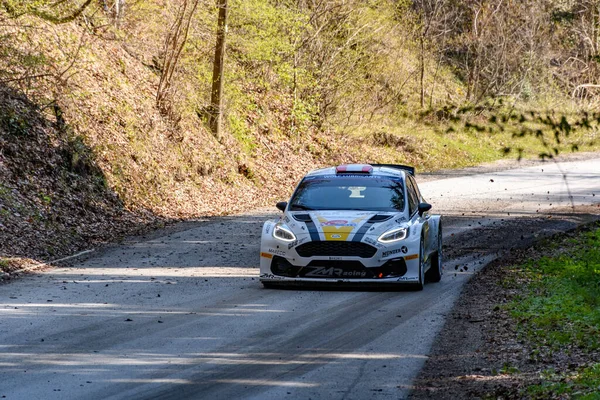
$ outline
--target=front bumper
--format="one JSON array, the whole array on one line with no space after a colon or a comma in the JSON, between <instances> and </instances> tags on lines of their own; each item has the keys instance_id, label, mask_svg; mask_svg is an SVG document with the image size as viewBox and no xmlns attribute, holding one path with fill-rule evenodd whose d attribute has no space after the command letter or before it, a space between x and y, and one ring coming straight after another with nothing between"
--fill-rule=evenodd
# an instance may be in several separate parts
<instances>
[{"instance_id":1,"label":"front bumper","mask_svg":"<svg viewBox=\"0 0 600 400\"><path fill-rule=\"evenodd\" d=\"M376 238L366 236L362 242L315 242L305 237L290 245L273 238L263 238L261 247L260 268L260 280L269 286L303 284L309 285L322 284L349 284L363 287L369 285L390 285L412 283L419 283L419 256L420 236L411 236L398 242L387 244L377 242Z\"/></svg>"}]
</instances>

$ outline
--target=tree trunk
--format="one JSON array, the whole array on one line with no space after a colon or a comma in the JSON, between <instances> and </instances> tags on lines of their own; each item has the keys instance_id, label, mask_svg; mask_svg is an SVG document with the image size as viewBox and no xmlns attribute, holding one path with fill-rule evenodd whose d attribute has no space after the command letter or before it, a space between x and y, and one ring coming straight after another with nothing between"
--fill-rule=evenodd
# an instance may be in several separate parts
<instances>
[{"instance_id":1,"label":"tree trunk","mask_svg":"<svg viewBox=\"0 0 600 400\"><path fill-rule=\"evenodd\" d=\"M211 101L209 122L211 130L216 138L221 138L222 124L222 107L223 77L225 50L225 43L227 27L227 0L218 0L217 5L219 9L217 33L213 71L212 84Z\"/></svg>"},{"instance_id":2,"label":"tree trunk","mask_svg":"<svg viewBox=\"0 0 600 400\"><path fill-rule=\"evenodd\" d=\"M115 7L114 20L115 26L116 28L120 28L120 22L124 15L125 9L125 0L115 0Z\"/></svg>"},{"instance_id":3,"label":"tree trunk","mask_svg":"<svg viewBox=\"0 0 600 400\"><path fill-rule=\"evenodd\" d=\"M422 110L425 105L425 88L424 84L425 72L425 57L424 34L422 34L420 40L420 105Z\"/></svg>"}]
</instances>

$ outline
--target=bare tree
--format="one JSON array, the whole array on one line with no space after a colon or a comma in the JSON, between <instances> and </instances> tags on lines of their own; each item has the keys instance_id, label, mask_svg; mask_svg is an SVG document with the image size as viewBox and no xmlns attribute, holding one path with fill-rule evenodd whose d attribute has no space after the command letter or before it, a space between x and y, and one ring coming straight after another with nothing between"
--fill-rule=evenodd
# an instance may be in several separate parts
<instances>
[{"instance_id":1,"label":"bare tree","mask_svg":"<svg viewBox=\"0 0 600 400\"><path fill-rule=\"evenodd\" d=\"M596 88L600 79L600 0L581 0L573 3L568 7L560 7L554 10L555 19L564 32L561 42L570 45L564 46L553 61L554 66L557 67L560 82L572 92L572 97L585 98L595 97L600 93Z\"/></svg>"},{"instance_id":2,"label":"bare tree","mask_svg":"<svg viewBox=\"0 0 600 400\"><path fill-rule=\"evenodd\" d=\"M507 0L469 0L454 3L453 7L460 11L461 18L452 36L452 45L447 52L449 61L456 66L463 79L467 88L465 100L477 102L489 96L507 95L520 96L530 95L531 90L527 88L537 79L543 80L543 71L548 63L547 52L549 39L552 35L546 3L540 0L523 0L518 2Z\"/></svg>"},{"instance_id":3,"label":"bare tree","mask_svg":"<svg viewBox=\"0 0 600 400\"><path fill-rule=\"evenodd\" d=\"M378 56L366 50L375 43L379 34L383 31L384 26L377 26L373 19L364 18L368 10L360 0L342 1L314 0L299 0L297 4L300 10L308 15L309 19L301 40L297 43L294 64L306 66L318 82L318 86L304 89L307 93L299 93L300 97L318 99L318 123L322 123L334 114L347 121L356 114L357 109L362 108L365 103L360 101L361 96L368 97L369 89L357 90L365 80L365 73Z\"/></svg>"},{"instance_id":4,"label":"bare tree","mask_svg":"<svg viewBox=\"0 0 600 400\"><path fill-rule=\"evenodd\" d=\"M115 27L120 28L120 23L125 14L126 0L114 0L109 2L108 0L101 0L102 5L103 9L107 14L111 16L114 22Z\"/></svg>"},{"instance_id":5,"label":"bare tree","mask_svg":"<svg viewBox=\"0 0 600 400\"><path fill-rule=\"evenodd\" d=\"M413 7L416 13L418 24L419 58L419 74L420 102L421 108L425 108L426 86L425 82L426 68L426 60L428 54L434 55L437 61L430 96L430 106L432 101L435 84L440 65L442 62L442 55L445 48L446 39L447 35L453 31L457 18L456 10L451 8L448 0L413 0Z\"/></svg>"},{"instance_id":6,"label":"bare tree","mask_svg":"<svg viewBox=\"0 0 600 400\"><path fill-rule=\"evenodd\" d=\"M156 97L156 103L157 107L163 114L173 117L172 90L172 80L180 57L187 40L189 30L192 19L198 5L198 0L183 0L178 10L174 21L170 27L167 34L164 45L164 58L161 70L161 74Z\"/></svg>"}]
</instances>

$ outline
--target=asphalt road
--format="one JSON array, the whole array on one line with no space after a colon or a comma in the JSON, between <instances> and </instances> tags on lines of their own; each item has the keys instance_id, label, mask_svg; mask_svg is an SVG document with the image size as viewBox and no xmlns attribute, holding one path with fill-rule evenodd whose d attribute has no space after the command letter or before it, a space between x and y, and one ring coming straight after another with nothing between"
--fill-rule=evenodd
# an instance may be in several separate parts
<instances>
[{"instance_id":1,"label":"asphalt road","mask_svg":"<svg viewBox=\"0 0 600 400\"><path fill-rule=\"evenodd\" d=\"M597 218L600 210L600 158L560 164L548 163L532 167L428 181L420 185L424 195L445 218L446 266L443 282L426 285L425 291L375 292L346 291L264 290L258 280L258 250L262 221L276 213L257 212L246 215L197 222L93 253L85 260L0 285L0 399L221 399L244 398L267 399L400 399L408 396L412 381L424 363L435 336L458 297L465 281L486 262L534 239Z\"/></svg>"}]
</instances>

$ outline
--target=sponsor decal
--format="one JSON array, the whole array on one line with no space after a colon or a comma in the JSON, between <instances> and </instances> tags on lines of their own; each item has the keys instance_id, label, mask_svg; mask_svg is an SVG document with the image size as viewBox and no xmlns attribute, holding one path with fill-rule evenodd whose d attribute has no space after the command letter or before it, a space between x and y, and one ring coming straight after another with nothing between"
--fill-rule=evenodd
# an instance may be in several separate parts
<instances>
[{"instance_id":1,"label":"sponsor decal","mask_svg":"<svg viewBox=\"0 0 600 400\"><path fill-rule=\"evenodd\" d=\"M339 227L343 227L347 226L354 227L356 226L356 223L349 223L349 221L345 220L337 220L323 221L320 217L319 219L322 227L330 226Z\"/></svg>"},{"instance_id":2,"label":"sponsor decal","mask_svg":"<svg viewBox=\"0 0 600 400\"><path fill-rule=\"evenodd\" d=\"M288 250L298 245L298 240L296 240L288 244Z\"/></svg>"},{"instance_id":3,"label":"sponsor decal","mask_svg":"<svg viewBox=\"0 0 600 400\"><path fill-rule=\"evenodd\" d=\"M339 219L329 220L322 216L317 217L326 241L346 241L350 235L358 225L362 221L367 218L369 214L362 216L360 216L351 221Z\"/></svg>"},{"instance_id":4,"label":"sponsor decal","mask_svg":"<svg viewBox=\"0 0 600 400\"><path fill-rule=\"evenodd\" d=\"M391 255L397 254L402 252L402 249L392 249L394 250L390 250L382 252L382 256L383 258L387 257Z\"/></svg>"},{"instance_id":5,"label":"sponsor decal","mask_svg":"<svg viewBox=\"0 0 600 400\"><path fill-rule=\"evenodd\" d=\"M343 260L343 258L339 256L331 256L327 259L332 260Z\"/></svg>"},{"instance_id":6,"label":"sponsor decal","mask_svg":"<svg viewBox=\"0 0 600 400\"><path fill-rule=\"evenodd\" d=\"M394 220L395 223L400 223L405 222L407 221L406 217L403 216Z\"/></svg>"},{"instance_id":7,"label":"sponsor decal","mask_svg":"<svg viewBox=\"0 0 600 400\"><path fill-rule=\"evenodd\" d=\"M383 248L386 246L373 239L369 237L365 237L364 240L364 242L374 246L378 248Z\"/></svg>"},{"instance_id":8,"label":"sponsor decal","mask_svg":"<svg viewBox=\"0 0 600 400\"><path fill-rule=\"evenodd\" d=\"M289 216L286 215L284 219L284 221L286 224L290 222L290 220Z\"/></svg>"},{"instance_id":9,"label":"sponsor decal","mask_svg":"<svg viewBox=\"0 0 600 400\"><path fill-rule=\"evenodd\" d=\"M364 242L369 244L374 245L377 243L376 240L373 239L369 237L365 237L364 240Z\"/></svg>"},{"instance_id":10,"label":"sponsor decal","mask_svg":"<svg viewBox=\"0 0 600 400\"><path fill-rule=\"evenodd\" d=\"M286 252L282 250L277 250L270 248L268 249L268 253L269 253L280 256L285 256Z\"/></svg>"},{"instance_id":11,"label":"sponsor decal","mask_svg":"<svg viewBox=\"0 0 600 400\"><path fill-rule=\"evenodd\" d=\"M401 281L418 281L419 278L417 277L400 277L396 280Z\"/></svg>"},{"instance_id":12,"label":"sponsor decal","mask_svg":"<svg viewBox=\"0 0 600 400\"><path fill-rule=\"evenodd\" d=\"M406 246L402 246L401 250L402 252L402 253L406 254L408 252L408 248Z\"/></svg>"},{"instance_id":13,"label":"sponsor decal","mask_svg":"<svg viewBox=\"0 0 600 400\"><path fill-rule=\"evenodd\" d=\"M271 223L266 223L264 227L264 232L266 235L270 234L271 230L273 224Z\"/></svg>"},{"instance_id":14,"label":"sponsor decal","mask_svg":"<svg viewBox=\"0 0 600 400\"><path fill-rule=\"evenodd\" d=\"M260 253L261 257L268 258L268 259L272 259L273 257L273 255L268 253L262 252Z\"/></svg>"},{"instance_id":15,"label":"sponsor decal","mask_svg":"<svg viewBox=\"0 0 600 400\"><path fill-rule=\"evenodd\" d=\"M393 220L386 223L383 229L385 231L392 229L398 228L397 223L396 224Z\"/></svg>"},{"instance_id":16,"label":"sponsor decal","mask_svg":"<svg viewBox=\"0 0 600 400\"><path fill-rule=\"evenodd\" d=\"M416 259L420 256L417 254L412 254L414 255L409 255L404 257L406 261L407 260L411 260Z\"/></svg>"},{"instance_id":17,"label":"sponsor decal","mask_svg":"<svg viewBox=\"0 0 600 400\"><path fill-rule=\"evenodd\" d=\"M344 271L340 268L328 267L330 268L324 267L316 267L311 271L305 274L306 277L366 277L366 271Z\"/></svg>"}]
</instances>

